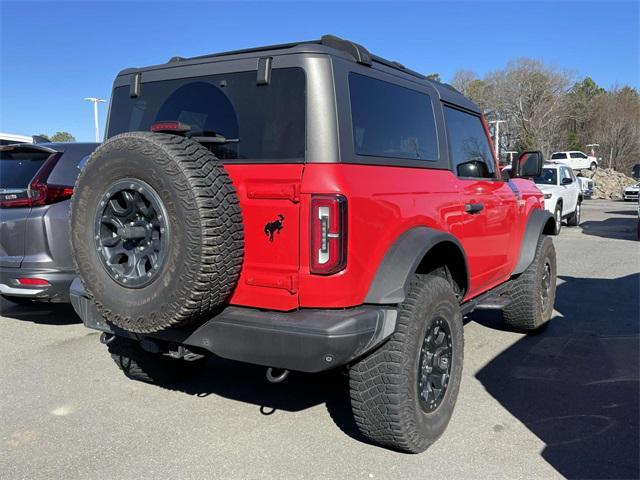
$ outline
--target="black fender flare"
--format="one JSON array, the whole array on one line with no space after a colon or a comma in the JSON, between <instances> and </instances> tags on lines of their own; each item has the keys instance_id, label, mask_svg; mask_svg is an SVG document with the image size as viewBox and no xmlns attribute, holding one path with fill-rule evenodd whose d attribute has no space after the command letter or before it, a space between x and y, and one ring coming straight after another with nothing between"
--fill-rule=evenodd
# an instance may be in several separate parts
<instances>
[{"instance_id":1,"label":"black fender flare","mask_svg":"<svg viewBox=\"0 0 640 480\"><path fill-rule=\"evenodd\" d=\"M523 237L520 245L519 256L513 271L511 275L516 275L524 272L534 259L538 241L549 221L554 222L554 217L550 212L540 209L534 209L529 216Z\"/></svg>"},{"instance_id":2,"label":"black fender flare","mask_svg":"<svg viewBox=\"0 0 640 480\"><path fill-rule=\"evenodd\" d=\"M431 228L419 226L410 229L399 236L387 251L377 270L365 299L365 303L378 304L395 304L403 302L407 293L411 276L417 269L421 261L430 250L437 245L446 242L452 243L459 249L464 263L467 286L469 282L469 273L464 249L458 240L451 234Z\"/></svg>"}]
</instances>

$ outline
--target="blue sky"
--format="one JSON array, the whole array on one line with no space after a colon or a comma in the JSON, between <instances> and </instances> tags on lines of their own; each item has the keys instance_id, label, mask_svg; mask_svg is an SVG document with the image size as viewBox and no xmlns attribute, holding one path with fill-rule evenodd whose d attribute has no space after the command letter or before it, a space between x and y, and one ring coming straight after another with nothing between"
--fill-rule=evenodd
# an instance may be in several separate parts
<instances>
[{"instance_id":1,"label":"blue sky","mask_svg":"<svg viewBox=\"0 0 640 480\"><path fill-rule=\"evenodd\" d=\"M325 33L332 33L361 43L376 54L397 60L411 68L426 73L439 72L446 82L458 68L472 69L481 76L486 72L504 67L507 61L519 57L534 57L571 72L578 78L589 75L606 88L616 85L639 86L639 2L554 1L534 2L317 2L155 2L35 2L24 0L19 2L0 1L0 50L1 54L0 105L0 131L25 134L50 133L60 130L70 131L79 140L93 140L92 106L82 98L89 96L109 98L112 81L117 72L126 67L163 63L173 55L188 56L240 48L318 38ZM100 116L101 130L104 126L106 109L103 105Z\"/></svg>"}]
</instances>

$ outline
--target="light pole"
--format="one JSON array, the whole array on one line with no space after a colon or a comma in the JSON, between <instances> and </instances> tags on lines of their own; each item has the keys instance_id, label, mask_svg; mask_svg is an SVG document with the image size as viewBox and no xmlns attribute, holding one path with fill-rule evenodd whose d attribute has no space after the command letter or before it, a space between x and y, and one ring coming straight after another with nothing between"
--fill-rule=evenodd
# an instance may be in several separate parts
<instances>
[{"instance_id":1,"label":"light pole","mask_svg":"<svg viewBox=\"0 0 640 480\"><path fill-rule=\"evenodd\" d=\"M106 100L94 97L88 97L83 100L93 102L94 115L95 133L95 141L98 142L100 141L99 127L98 122L98 103L106 103Z\"/></svg>"},{"instance_id":2,"label":"light pole","mask_svg":"<svg viewBox=\"0 0 640 480\"><path fill-rule=\"evenodd\" d=\"M495 120L487 122L490 124L495 124L494 139L494 144L496 157L499 161L500 156L499 153L499 127L500 123L506 123L506 121L504 120Z\"/></svg>"},{"instance_id":3,"label":"light pole","mask_svg":"<svg viewBox=\"0 0 640 480\"><path fill-rule=\"evenodd\" d=\"M513 155L519 153L516 151L507 151L503 153L505 153L509 155L509 164L511 165L513 162Z\"/></svg>"}]
</instances>

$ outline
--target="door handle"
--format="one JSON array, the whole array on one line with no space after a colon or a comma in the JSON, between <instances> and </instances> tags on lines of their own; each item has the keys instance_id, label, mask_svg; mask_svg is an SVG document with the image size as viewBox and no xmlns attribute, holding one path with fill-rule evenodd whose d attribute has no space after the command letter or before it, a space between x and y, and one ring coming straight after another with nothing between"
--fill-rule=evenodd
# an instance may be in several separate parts
<instances>
[{"instance_id":1,"label":"door handle","mask_svg":"<svg viewBox=\"0 0 640 480\"><path fill-rule=\"evenodd\" d=\"M474 214L478 213L484 209L484 204L482 203L468 203L470 204L465 204L464 208L466 213L473 214Z\"/></svg>"}]
</instances>

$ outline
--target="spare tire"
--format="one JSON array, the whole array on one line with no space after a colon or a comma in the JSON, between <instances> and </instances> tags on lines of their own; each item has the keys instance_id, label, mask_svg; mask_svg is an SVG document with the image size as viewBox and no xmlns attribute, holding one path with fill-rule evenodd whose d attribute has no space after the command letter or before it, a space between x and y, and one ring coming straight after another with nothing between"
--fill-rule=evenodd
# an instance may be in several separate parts
<instances>
[{"instance_id":1,"label":"spare tire","mask_svg":"<svg viewBox=\"0 0 640 480\"><path fill-rule=\"evenodd\" d=\"M187 138L161 133L134 132L118 135L108 140L91 155L76 182L71 208L72 243L77 269L87 293L105 319L114 325L130 332L143 333L155 332L173 326L183 325L205 318L228 300L237 282L242 265L244 238L239 201L230 178L219 160L203 146Z\"/></svg>"}]
</instances>

